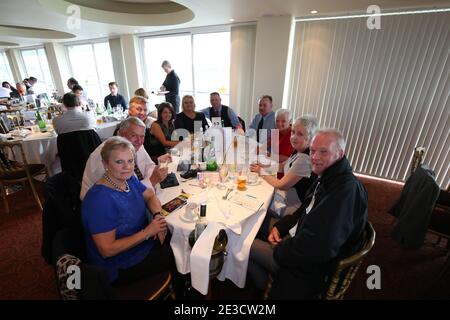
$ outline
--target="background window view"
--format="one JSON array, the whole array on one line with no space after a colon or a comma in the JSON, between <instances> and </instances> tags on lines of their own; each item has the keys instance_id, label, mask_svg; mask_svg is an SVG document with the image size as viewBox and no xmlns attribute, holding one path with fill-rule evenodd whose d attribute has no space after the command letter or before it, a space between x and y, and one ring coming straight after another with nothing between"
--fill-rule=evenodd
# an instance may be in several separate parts
<instances>
[{"instance_id":1,"label":"background window view","mask_svg":"<svg viewBox=\"0 0 450 320\"><path fill-rule=\"evenodd\" d=\"M0 52L0 81L2 82L6 81L10 83L11 85L15 86L15 83L12 74L7 57L6 56L5 52Z\"/></svg>"},{"instance_id":2,"label":"background window view","mask_svg":"<svg viewBox=\"0 0 450 320\"><path fill-rule=\"evenodd\" d=\"M230 32L221 32L219 33L197 34L193 36L194 70L195 95L197 102L197 107L202 108L209 106L209 94L215 91L219 92L222 98L222 104L229 105L230 61Z\"/></svg>"},{"instance_id":3,"label":"background window view","mask_svg":"<svg viewBox=\"0 0 450 320\"><path fill-rule=\"evenodd\" d=\"M191 63L192 59L191 42L191 35L176 35L178 36L157 37L144 39L144 55L146 70L146 79L145 86L149 93L158 91L165 79L166 75L161 65L164 60L168 60L180 79L180 97L186 94L193 94L192 70ZM164 96L157 96L154 94L150 94L150 110L156 104L164 101Z\"/></svg>"},{"instance_id":4,"label":"background window view","mask_svg":"<svg viewBox=\"0 0 450 320\"><path fill-rule=\"evenodd\" d=\"M26 76L27 78L32 76L38 79L37 83L33 86L33 90L35 94L47 92L50 96L55 89L52 77L50 72L46 54L44 48L39 48L35 49L31 49L23 50L21 52L26 71Z\"/></svg>"},{"instance_id":5,"label":"background window view","mask_svg":"<svg viewBox=\"0 0 450 320\"><path fill-rule=\"evenodd\" d=\"M168 60L180 79L180 97L186 94L195 95L197 110L209 106L209 93L217 91L221 94L223 104L228 104L229 100L230 46L230 32L214 33L157 37L147 38L143 41L144 45L145 79L145 84L146 88L149 92L158 91L166 76L161 66L162 60ZM164 101L164 96L157 96L153 94L150 97L150 106Z\"/></svg>"},{"instance_id":6,"label":"background window view","mask_svg":"<svg viewBox=\"0 0 450 320\"><path fill-rule=\"evenodd\" d=\"M78 45L67 46L68 54L72 71L71 75L76 79L83 88L88 98L93 99L94 102L103 103L103 98L110 93L108 87L108 83L115 80L114 75L111 55L108 41L99 43L93 43Z\"/></svg>"}]
</instances>

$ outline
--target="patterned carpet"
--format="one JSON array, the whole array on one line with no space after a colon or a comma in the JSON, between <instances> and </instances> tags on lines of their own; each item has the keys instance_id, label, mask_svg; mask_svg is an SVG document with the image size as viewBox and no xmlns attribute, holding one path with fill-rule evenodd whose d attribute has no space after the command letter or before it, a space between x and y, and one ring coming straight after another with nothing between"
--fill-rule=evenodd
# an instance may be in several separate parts
<instances>
[{"instance_id":1,"label":"patterned carpet","mask_svg":"<svg viewBox=\"0 0 450 320\"><path fill-rule=\"evenodd\" d=\"M361 178L369 193L369 216L377 232L377 236L375 245L352 284L345 299L450 299L450 280L448 276L443 280L436 282L437 277L441 270L447 257L446 240L442 241L439 245L434 245L435 236L429 235L425 243L420 250L414 251L404 250L393 241L390 236L393 221L387 210L399 196L402 186L371 179ZM55 280L52 267L48 266L42 258L40 253L41 239L41 214L29 190L25 189L7 197L12 211L7 217L2 204L0 211L0 299L58 299L58 294L55 287ZM238 289L229 281L223 282L215 281L213 285L212 299L251 299L256 297L253 291L246 289ZM366 271L367 265L377 264L381 270L381 290L369 290L366 286L367 276ZM40 192L42 186L38 185Z\"/></svg>"}]
</instances>

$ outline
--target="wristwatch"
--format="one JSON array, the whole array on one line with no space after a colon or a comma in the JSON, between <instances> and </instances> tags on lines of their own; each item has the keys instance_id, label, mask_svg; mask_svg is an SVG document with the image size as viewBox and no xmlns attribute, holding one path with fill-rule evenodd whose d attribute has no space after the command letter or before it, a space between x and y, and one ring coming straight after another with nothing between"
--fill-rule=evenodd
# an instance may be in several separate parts
<instances>
[{"instance_id":1,"label":"wristwatch","mask_svg":"<svg viewBox=\"0 0 450 320\"><path fill-rule=\"evenodd\" d=\"M161 215L163 214L159 211L155 213L154 212L153 217L156 217L157 215Z\"/></svg>"}]
</instances>

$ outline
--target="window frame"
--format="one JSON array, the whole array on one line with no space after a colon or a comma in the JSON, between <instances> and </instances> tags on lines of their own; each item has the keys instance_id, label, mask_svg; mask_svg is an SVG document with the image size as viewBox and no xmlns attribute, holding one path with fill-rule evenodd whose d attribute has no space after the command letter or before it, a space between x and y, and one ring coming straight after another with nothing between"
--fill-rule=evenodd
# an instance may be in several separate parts
<instances>
[{"instance_id":1,"label":"window frame","mask_svg":"<svg viewBox=\"0 0 450 320\"><path fill-rule=\"evenodd\" d=\"M15 80L8 57L6 53L6 50L2 49L1 51L0 49L0 54L2 57L3 62L4 62L7 67L7 73L9 73L9 79L1 79L1 82L8 81L11 85L15 86ZM13 82L10 82L11 81Z\"/></svg>"},{"instance_id":2,"label":"window frame","mask_svg":"<svg viewBox=\"0 0 450 320\"><path fill-rule=\"evenodd\" d=\"M149 85L148 80L147 62L145 58L145 46L144 41L149 38L166 37L188 35L190 36L191 64L192 71L191 75L192 79L192 93L195 97L197 91L196 90L195 76L194 51L194 36L200 34L204 34L226 32L231 33L231 25L219 25L215 26L203 27L196 28L173 30L145 33L138 35L138 39L139 57L144 69L142 71L141 75L143 80L143 84L146 89ZM229 79L228 87L231 88L231 75ZM230 44L230 56L231 54L231 42ZM227 97L230 98L230 92ZM230 64L231 62L231 55L230 57ZM229 71L231 74L231 67ZM230 42L231 40L231 34L230 36ZM180 110L181 112L181 105Z\"/></svg>"},{"instance_id":3,"label":"window frame","mask_svg":"<svg viewBox=\"0 0 450 320\"><path fill-rule=\"evenodd\" d=\"M23 57L23 52L25 51L29 51L33 50L36 52L36 56L38 57L39 64L39 68L44 79L45 86L48 91L47 85L47 81L45 81L45 77L39 57L38 50L41 49L44 51L47 64L49 68L50 80L54 89L52 91L56 90L56 86L50 66L48 59L47 53L45 47L42 45L38 45L40 46L36 46L24 47L20 48L20 62L24 72L25 70L25 78L34 75L30 75L27 69L24 58ZM24 80L20 78L18 82L22 82ZM47 92L47 94L51 94L51 92ZM39 78L38 81L39 83Z\"/></svg>"},{"instance_id":4,"label":"window frame","mask_svg":"<svg viewBox=\"0 0 450 320\"><path fill-rule=\"evenodd\" d=\"M111 49L109 45L109 38L98 38L96 39L92 39L72 42L68 42L64 43L64 51L67 62L68 60L69 69L71 77L73 77L74 73L71 59L69 53L69 47L72 46L90 45L94 56L95 68L96 75L97 79L97 86L100 93L100 98L102 98L102 90L99 71L98 69L96 57L95 52L94 45L100 43L108 43L109 48L112 62L113 64ZM114 64L113 65L113 72L114 78L110 81L115 81ZM96 102L103 105L103 99Z\"/></svg>"}]
</instances>

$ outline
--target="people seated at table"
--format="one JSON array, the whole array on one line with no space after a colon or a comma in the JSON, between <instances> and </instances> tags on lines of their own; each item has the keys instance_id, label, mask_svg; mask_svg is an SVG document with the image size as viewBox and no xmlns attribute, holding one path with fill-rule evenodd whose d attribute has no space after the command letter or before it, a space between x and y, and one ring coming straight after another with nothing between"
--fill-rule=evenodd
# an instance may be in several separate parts
<instances>
[{"instance_id":1,"label":"people seated at table","mask_svg":"<svg viewBox=\"0 0 450 320\"><path fill-rule=\"evenodd\" d=\"M291 138L292 123L291 114L290 110L286 109L278 109L275 113L275 117L276 129L278 129L279 136L278 139L278 158L280 163L284 163L291 155L294 150L290 140ZM283 173L278 177L280 178L285 174Z\"/></svg>"},{"instance_id":2,"label":"people seated at table","mask_svg":"<svg viewBox=\"0 0 450 320\"><path fill-rule=\"evenodd\" d=\"M36 78L32 76L28 78L25 78L23 81L24 85L25 84L27 92L27 94L34 94L34 90L33 89L34 84L37 83L37 78Z\"/></svg>"},{"instance_id":3,"label":"people seated at table","mask_svg":"<svg viewBox=\"0 0 450 320\"><path fill-rule=\"evenodd\" d=\"M68 79L67 82L67 86L70 90L71 92L72 90L74 85L79 85L79 82L74 78L72 77Z\"/></svg>"},{"instance_id":4,"label":"people seated at table","mask_svg":"<svg viewBox=\"0 0 450 320\"><path fill-rule=\"evenodd\" d=\"M10 90L10 92L17 92L16 88L9 83L10 82L5 81L3 82L2 83L2 87ZM8 96L9 98L9 95Z\"/></svg>"},{"instance_id":5,"label":"people seated at table","mask_svg":"<svg viewBox=\"0 0 450 320\"><path fill-rule=\"evenodd\" d=\"M80 105L79 97L72 93L66 93L63 97L63 105L67 110L57 117L53 118L53 125L54 129L57 134L62 134L75 131L90 130L95 128L95 119L86 113L82 112Z\"/></svg>"},{"instance_id":6,"label":"people seated at table","mask_svg":"<svg viewBox=\"0 0 450 320\"><path fill-rule=\"evenodd\" d=\"M200 122L199 127L202 126L204 133L208 124L206 118L204 114L200 112L196 112L195 109L196 105L195 104L194 97L190 95L185 95L182 99L182 112L178 113L176 116L174 123L176 129L185 129L191 133L194 133L195 123L196 121Z\"/></svg>"},{"instance_id":7,"label":"people seated at table","mask_svg":"<svg viewBox=\"0 0 450 320\"><path fill-rule=\"evenodd\" d=\"M129 102L129 106L128 111L129 116L133 116L137 117L144 122L147 128L150 128L154 120L153 118L149 117L148 112L148 100L145 98L141 96L136 96L132 98L131 98Z\"/></svg>"},{"instance_id":8,"label":"people seated at table","mask_svg":"<svg viewBox=\"0 0 450 320\"><path fill-rule=\"evenodd\" d=\"M10 95L12 91L9 87L3 86L1 87L0 88L0 99L3 98L10 98Z\"/></svg>"},{"instance_id":9,"label":"people seated at table","mask_svg":"<svg viewBox=\"0 0 450 320\"><path fill-rule=\"evenodd\" d=\"M172 106L169 102L164 102L159 105L158 110L158 117L156 121L151 124L150 131L150 137L149 141L150 145L145 148L154 162L157 157L158 157L167 153L169 149L177 145L180 141L171 141L172 134L175 129L173 122L175 116L175 112Z\"/></svg>"},{"instance_id":10,"label":"people seated at table","mask_svg":"<svg viewBox=\"0 0 450 320\"><path fill-rule=\"evenodd\" d=\"M220 118L221 124L225 127L231 127L235 129L239 130L240 133L243 133L243 129L237 115L235 113L232 108L228 107L229 106L222 105L221 100L220 94L218 92L214 92L210 94L210 101L211 107L206 108L201 111L204 115L212 121L212 117Z\"/></svg>"},{"instance_id":11,"label":"people seated at table","mask_svg":"<svg viewBox=\"0 0 450 320\"><path fill-rule=\"evenodd\" d=\"M13 99L18 99L20 103L21 102L26 102L27 90L25 84L24 84L20 82L18 83L16 83L16 91L12 91L10 94L10 98Z\"/></svg>"},{"instance_id":12,"label":"people seated at table","mask_svg":"<svg viewBox=\"0 0 450 320\"><path fill-rule=\"evenodd\" d=\"M336 263L336 259L353 254L360 246L361 236L367 221L367 208L368 204L367 193L364 187L353 174L351 166L345 155L345 139L337 129L323 129L318 131L312 140L310 147L310 154L313 173L319 177L309 190L305 200L300 208L292 215L286 216L276 223L272 229L267 242L255 238L251 248L248 269L248 274L256 287L262 290L266 285L269 273L273 275L274 280L270 294L271 299L312 299L317 298L325 292L328 283L328 279Z\"/></svg>"},{"instance_id":13,"label":"people seated at table","mask_svg":"<svg viewBox=\"0 0 450 320\"><path fill-rule=\"evenodd\" d=\"M134 162L136 154L134 147L127 139L120 137L110 137L103 145L101 151L101 164L104 168L104 173L88 191L82 203L82 219L87 249L87 261L106 270L110 283L117 285L132 283L150 275L170 270L175 279L174 283L176 292L183 287L182 276L177 272L173 253L171 249L166 220L161 213L161 204L153 190L148 188L140 182L134 174ZM147 208L150 212L147 216Z\"/></svg>"},{"instance_id":14,"label":"people seated at table","mask_svg":"<svg viewBox=\"0 0 450 320\"><path fill-rule=\"evenodd\" d=\"M134 94L135 96L139 96L143 97L148 100L149 98L149 96L147 92L144 88L137 88L139 89L135 90Z\"/></svg>"},{"instance_id":15,"label":"people seated at table","mask_svg":"<svg viewBox=\"0 0 450 320\"><path fill-rule=\"evenodd\" d=\"M120 106L124 112L127 108L127 103L125 99L122 95L118 93L118 87L116 82L111 82L107 85L109 86L110 94L105 97L104 100L104 107L107 108L107 105L109 101L111 107L114 108L118 108L116 107Z\"/></svg>"},{"instance_id":16,"label":"people seated at table","mask_svg":"<svg viewBox=\"0 0 450 320\"><path fill-rule=\"evenodd\" d=\"M74 92L73 89L73 88L75 85L79 85L79 82L74 78L72 77L67 80L67 86L70 90L70 92ZM82 89L82 92L83 100L87 101L88 100L88 96L86 90Z\"/></svg>"},{"instance_id":17,"label":"people seated at table","mask_svg":"<svg viewBox=\"0 0 450 320\"><path fill-rule=\"evenodd\" d=\"M250 168L252 172L257 172L267 183L276 188L273 199L260 230L259 235L262 239L266 239L270 230L270 226L284 215L291 214L305 201L305 195L306 191L312 183L311 172L311 163L309 155L309 147L312 139L318 128L318 120L315 116L305 115L296 119L293 124L290 136L290 142L294 151L288 159L282 164L284 175L281 179L265 174L262 164L251 164Z\"/></svg>"},{"instance_id":18,"label":"people seated at table","mask_svg":"<svg viewBox=\"0 0 450 320\"><path fill-rule=\"evenodd\" d=\"M263 143L270 143L270 137L271 129L275 129L275 114L272 110L273 107L272 98L270 95L264 95L258 100L259 109L259 113L255 115L249 127L250 128L256 131L256 138L258 142ZM262 131L260 134L260 130L265 130L266 134Z\"/></svg>"},{"instance_id":19,"label":"people seated at table","mask_svg":"<svg viewBox=\"0 0 450 320\"><path fill-rule=\"evenodd\" d=\"M85 95L84 94L84 88L79 85L73 85L72 89L72 93L78 96L81 108L84 110L84 108L87 104L87 100Z\"/></svg>"},{"instance_id":20,"label":"people seated at table","mask_svg":"<svg viewBox=\"0 0 450 320\"><path fill-rule=\"evenodd\" d=\"M165 179L168 172L168 168L161 168L160 166L156 166L142 146L144 142L145 132L146 128L144 123L137 117L129 117L122 122L118 131L118 135L126 139L132 143L136 151L135 168L135 173L139 180L148 187L153 189L155 185ZM102 143L90 156L87 162L83 176L80 197L83 200L87 192L94 184L105 173L104 168L101 163L101 149L105 143ZM160 163L170 161L170 155L164 155L159 158Z\"/></svg>"}]
</instances>

